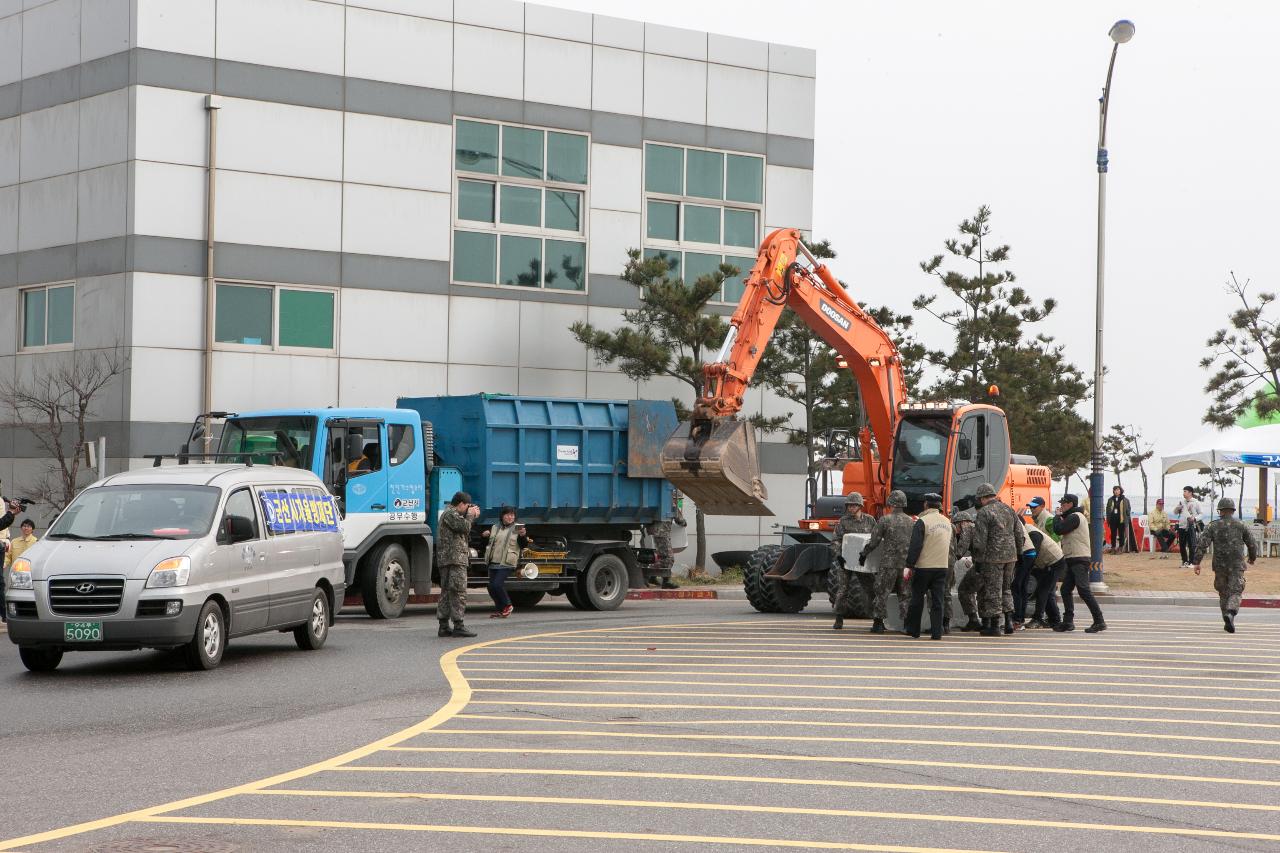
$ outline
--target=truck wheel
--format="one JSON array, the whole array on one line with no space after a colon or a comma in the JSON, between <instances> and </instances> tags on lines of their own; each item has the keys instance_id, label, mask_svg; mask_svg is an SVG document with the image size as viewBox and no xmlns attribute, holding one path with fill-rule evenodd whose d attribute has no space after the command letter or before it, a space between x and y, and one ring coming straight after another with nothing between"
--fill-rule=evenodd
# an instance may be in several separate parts
<instances>
[{"instance_id":1,"label":"truck wheel","mask_svg":"<svg viewBox=\"0 0 1280 853\"><path fill-rule=\"evenodd\" d=\"M566 598L574 609L581 610L588 610L592 609L579 590L580 589L576 578L574 582L564 587Z\"/></svg>"},{"instance_id":2,"label":"truck wheel","mask_svg":"<svg viewBox=\"0 0 1280 853\"><path fill-rule=\"evenodd\" d=\"M399 544L389 543L379 548L365 563L362 569L361 585L363 604L369 616L375 619L399 618L407 604L409 593L409 559L404 549Z\"/></svg>"},{"instance_id":3,"label":"truck wheel","mask_svg":"<svg viewBox=\"0 0 1280 853\"><path fill-rule=\"evenodd\" d=\"M63 656L63 650L59 648L42 648L21 646L18 651L23 664L30 672L50 672L56 669Z\"/></svg>"},{"instance_id":4,"label":"truck wheel","mask_svg":"<svg viewBox=\"0 0 1280 853\"><path fill-rule=\"evenodd\" d=\"M225 650L226 638L226 626L223 611L216 601L210 600L205 602L198 616L194 638L183 647L188 669L195 670L211 670L217 667Z\"/></svg>"},{"instance_id":5,"label":"truck wheel","mask_svg":"<svg viewBox=\"0 0 1280 853\"><path fill-rule=\"evenodd\" d=\"M296 644L301 650L317 650L323 646L326 640L329 627L329 603L328 598L323 589L317 588L313 594L313 600L309 618L307 622L294 628L293 632Z\"/></svg>"},{"instance_id":6,"label":"truck wheel","mask_svg":"<svg viewBox=\"0 0 1280 853\"><path fill-rule=\"evenodd\" d=\"M622 559L612 554L603 554L594 559L586 572L578 578L578 595L587 605L589 609L603 611L614 610L621 606L626 597L629 586L626 566Z\"/></svg>"},{"instance_id":7,"label":"truck wheel","mask_svg":"<svg viewBox=\"0 0 1280 853\"><path fill-rule=\"evenodd\" d=\"M744 587L748 600L757 611L765 613L797 613L804 609L813 593L807 588L784 584L764 577L765 573L776 563L783 550L781 545L768 545L757 549L751 554L744 572Z\"/></svg>"},{"instance_id":8,"label":"truck wheel","mask_svg":"<svg viewBox=\"0 0 1280 853\"><path fill-rule=\"evenodd\" d=\"M518 610L526 610L531 609L537 605L545 596L547 592L540 590L522 590L520 591L509 591L508 595L514 607Z\"/></svg>"}]
</instances>

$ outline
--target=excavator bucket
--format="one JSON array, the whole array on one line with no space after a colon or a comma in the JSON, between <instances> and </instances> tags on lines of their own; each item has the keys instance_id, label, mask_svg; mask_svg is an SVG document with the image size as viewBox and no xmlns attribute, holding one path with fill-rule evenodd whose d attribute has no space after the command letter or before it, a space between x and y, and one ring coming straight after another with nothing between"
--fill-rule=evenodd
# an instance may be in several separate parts
<instances>
[{"instance_id":1,"label":"excavator bucket","mask_svg":"<svg viewBox=\"0 0 1280 853\"><path fill-rule=\"evenodd\" d=\"M704 513L712 515L770 516L774 513L766 506L767 492L762 480L754 432L747 422L729 419L693 428L689 422L681 422L662 450L662 471L664 477L693 500Z\"/></svg>"}]
</instances>

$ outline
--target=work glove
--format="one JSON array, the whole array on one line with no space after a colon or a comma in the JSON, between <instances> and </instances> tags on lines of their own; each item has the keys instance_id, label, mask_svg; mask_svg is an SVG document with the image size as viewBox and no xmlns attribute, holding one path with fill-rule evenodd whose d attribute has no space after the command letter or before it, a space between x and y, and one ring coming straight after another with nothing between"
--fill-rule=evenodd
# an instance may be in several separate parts
<instances>
[{"instance_id":1,"label":"work glove","mask_svg":"<svg viewBox=\"0 0 1280 853\"><path fill-rule=\"evenodd\" d=\"M972 556L964 556L956 564L962 566L967 570L972 570L974 563Z\"/></svg>"},{"instance_id":2,"label":"work glove","mask_svg":"<svg viewBox=\"0 0 1280 853\"><path fill-rule=\"evenodd\" d=\"M837 557L836 560L837 566L842 569L846 569L846 562L843 557Z\"/></svg>"}]
</instances>

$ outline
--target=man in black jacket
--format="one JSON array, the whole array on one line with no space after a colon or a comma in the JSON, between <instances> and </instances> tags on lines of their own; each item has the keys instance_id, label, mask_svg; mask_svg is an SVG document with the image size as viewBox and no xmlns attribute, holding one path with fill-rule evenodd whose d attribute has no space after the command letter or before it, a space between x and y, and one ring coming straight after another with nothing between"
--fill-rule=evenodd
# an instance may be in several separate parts
<instances>
[{"instance_id":1,"label":"man in black jacket","mask_svg":"<svg viewBox=\"0 0 1280 853\"><path fill-rule=\"evenodd\" d=\"M1085 633L1097 633L1107 628L1100 608L1089 587L1089 575L1091 552L1089 523L1073 494L1064 494L1055 521L1054 529L1061 537L1060 543L1065 557L1066 569L1061 588L1064 618L1053 630L1060 632L1074 631L1074 604L1071 591L1077 591L1093 617L1093 624L1085 629Z\"/></svg>"}]
</instances>

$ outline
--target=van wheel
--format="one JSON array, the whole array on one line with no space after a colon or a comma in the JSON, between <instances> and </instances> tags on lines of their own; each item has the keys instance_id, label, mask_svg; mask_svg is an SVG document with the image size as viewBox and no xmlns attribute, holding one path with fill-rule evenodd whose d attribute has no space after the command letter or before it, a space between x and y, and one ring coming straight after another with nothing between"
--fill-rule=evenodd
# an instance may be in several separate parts
<instances>
[{"instance_id":1,"label":"van wheel","mask_svg":"<svg viewBox=\"0 0 1280 853\"><path fill-rule=\"evenodd\" d=\"M369 616L375 619L397 618L401 615L408 601L409 593L409 559L404 549L398 544L388 543L376 551L363 567L361 588L364 607Z\"/></svg>"},{"instance_id":2,"label":"van wheel","mask_svg":"<svg viewBox=\"0 0 1280 853\"><path fill-rule=\"evenodd\" d=\"M592 610L608 611L617 609L625 599L629 586L626 565L619 557L611 554L603 554L592 561L586 573L578 578L578 594Z\"/></svg>"},{"instance_id":3,"label":"van wheel","mask_svg":"<svg viewBox=\"0 0 1280 853\"><path fill-rule=\"evenodd\" d=\"M545 596L546 592L542 590L520 590L518 591L510 591L508 594L514 607L519 610L526 610L531 609L537 605Z\"/></svg>"},{"instance_id":4,"label":"van wheel","mask_svg":"<svg viewBox=\"0 0 1280 853\"><path fill-rule=\"evenodd\" d=\"M226 638L226 629L223 611L216 601L208 600L202 608L198 618L194 637L184 648L185 657L188 668L192 670L212 670L218 666L225 650Z\"/></svg>"},{"instance_id":5,"label":"van wheel","mask_svg":"<svg viewBox=\"0 0 1280 853\"><path fill-rule=\"evenodd\" d=\"M32 672L50 672L56 669L63 656L63 650L59 648L42 648L22 646L18 649L20 657L25 667Z\"/></svg>"},{"instance_id":6,"label":"van wheel","mask_svg":"<svg viewBox=\"0 0 1280 853\"><path fill-rule=\"evenodd\" d=\"M318 588L314 591L310 617L307 622L293 629L295 641L299 648L303 650L318 650L323 646L327 638L330 623L329 612L329 600L324 590Z\"/></svg>"}]
</instances>

